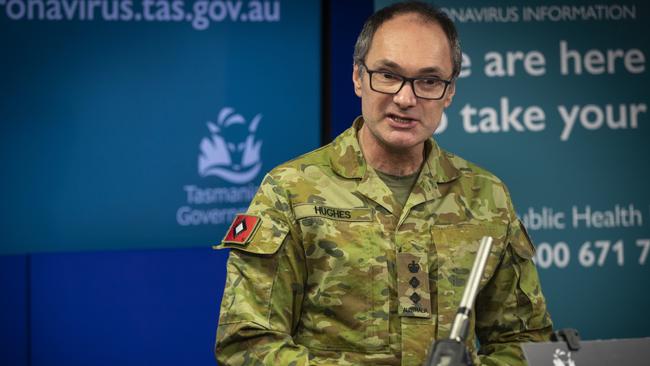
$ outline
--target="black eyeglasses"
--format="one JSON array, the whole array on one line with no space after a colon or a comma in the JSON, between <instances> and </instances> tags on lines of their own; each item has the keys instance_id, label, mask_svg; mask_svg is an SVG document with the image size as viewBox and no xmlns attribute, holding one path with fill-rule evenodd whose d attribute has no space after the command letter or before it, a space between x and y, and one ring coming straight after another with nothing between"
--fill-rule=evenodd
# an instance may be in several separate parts
<instances>
[{"instance_id":1,"label":"black eyeglasses","mask_svg":"<svg viewBox=\"0 0 650 366\"><path fill-rule=\"evenodd\" d=\"M373 91L386 94L395 94L399 92L407 81L410 83L415 96L423 99L434 100L438 100L442 99L451 81L433 77L410 78L387 71L371 70L363 63L361 64L369 75L370 81L370 86Z\"/></svg>"}]
</instances>

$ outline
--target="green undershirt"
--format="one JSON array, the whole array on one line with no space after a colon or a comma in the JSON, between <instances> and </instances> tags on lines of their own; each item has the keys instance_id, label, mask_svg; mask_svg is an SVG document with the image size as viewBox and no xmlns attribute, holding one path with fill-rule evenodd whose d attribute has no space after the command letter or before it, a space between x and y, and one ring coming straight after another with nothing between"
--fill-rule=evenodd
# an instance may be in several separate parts
<instances>
[{"instance_id":1,"label":"green undershirt","mask_svg":"<svg viewBox=\"0 0 650 366\"><path fill-rule=\"evenodd\" d=\"M399 205L401 210L404 206L416 181L419 174L419 171L407 176L396 176L384 173L378 170L375 170L377 174L393 193L395 199Z\"/></svg>"}]
</instances>

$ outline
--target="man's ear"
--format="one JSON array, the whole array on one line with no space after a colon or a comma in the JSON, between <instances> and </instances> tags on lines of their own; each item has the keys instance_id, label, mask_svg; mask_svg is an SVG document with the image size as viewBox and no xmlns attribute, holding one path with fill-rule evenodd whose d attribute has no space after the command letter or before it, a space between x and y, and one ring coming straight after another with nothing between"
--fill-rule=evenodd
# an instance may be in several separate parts
<instances>
[{"instance_id":1,"label":"man's ear","mask_svg":"<svg viewBox=\"0 0 650 366\"><path fill-rule=\"evenodd\" d=\"M354 89L355 93L358 97L362 96L361 92L362 88L362 79L361 79L359 66L356 63L353 67L352 82L353 80Z\"/></svg>"},{"instance_id":2,"label":"man's ear","mask_svg":"<svg viewBox=\"0 0 650 366\"><path fill-rule=\"evenodd\" d=\"M455 91L456 81L454 80L448 87L444 97L443 99L445 108L449 107L451 105L454 94L455 96Z\"/></svg>"}]
</instances>

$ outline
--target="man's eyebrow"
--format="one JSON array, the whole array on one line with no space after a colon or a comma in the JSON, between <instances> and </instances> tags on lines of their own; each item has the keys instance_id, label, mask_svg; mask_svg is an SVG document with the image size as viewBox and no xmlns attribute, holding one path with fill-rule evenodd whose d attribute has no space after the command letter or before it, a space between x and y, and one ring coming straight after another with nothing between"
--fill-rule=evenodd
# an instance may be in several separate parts
<instances>
[{"instance_id":1,"label":"man's eyebrow","mask_svg":"<svg viewBox=\"0 0 650 366\"><path fill-rule=\"evenodd\" d=\"M443 74L443 71L438 67L427 67L420 69L418 72L422 74L427 73L433 73L441 75Z\"/></svg>"},{"instance_id":2,"label":"man's eyebrow","mask_svg":"<svg viewBox=\"0 0 650 366\"><path fill-rule=\"evenodd\" d=\"M386 59L381 59L376 62L379 66L384 66L399 70L402 70L401 66L398 64L390 60Z\"/></svg>"},{"instance_id":3,"label":"man's eyebrow","mask_svg":"<svg viewBox=\"0 0 650 366\"><path fill-rule=\"evenodd\" d=\"M393 61L386 59L380 59L375 63L379 66L383 66L398 70L398 71L403 72L405 71L401 66ZM425 67L418 70L418 74L435 74L444 75L443 71L439 67L433 66L429 67Z\"/></svg>"}]
</instances>

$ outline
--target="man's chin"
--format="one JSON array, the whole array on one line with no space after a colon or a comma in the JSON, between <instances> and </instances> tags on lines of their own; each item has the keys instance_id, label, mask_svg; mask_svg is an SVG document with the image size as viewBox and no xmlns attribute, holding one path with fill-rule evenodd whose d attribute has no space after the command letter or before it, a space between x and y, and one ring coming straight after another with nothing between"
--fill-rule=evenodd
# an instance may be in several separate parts
<instances>
[{"instance_id":1,"label":"man's chin","mask_svg":"<svg viewBox=\"0 0 650 366\"><path fill-rule=\"evenodd\" d=\"M391 136L384 140L385 147L392 151L397 152L406 152L411 150L415 148L424 142L417 139L415 139L412 135L407 138L401 137Z\"/></svg>"}]
</instances>

